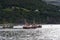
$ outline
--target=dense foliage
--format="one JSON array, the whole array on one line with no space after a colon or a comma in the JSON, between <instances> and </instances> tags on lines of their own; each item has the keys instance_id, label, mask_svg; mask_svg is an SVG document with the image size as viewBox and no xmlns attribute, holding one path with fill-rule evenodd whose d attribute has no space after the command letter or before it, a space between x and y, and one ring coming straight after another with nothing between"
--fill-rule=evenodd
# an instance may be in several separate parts
<instances>
[{"instance_id":1,"label":"dense foliage","mask_svg":"<svg viewBox=\"0 0 60 40\"><path fill-rule=\"evenodd\" d=\"M59 20L60 16L60 7L58 6L53 5L49 4L48 4L45 2L41 0L0 0L0 23L5 23L3 22L7 23L5 22L14 23L24 23L25 19L28 23L34 23L32 22L41 23L60 23L60 18Z\"/></svg>"}]
</instances>

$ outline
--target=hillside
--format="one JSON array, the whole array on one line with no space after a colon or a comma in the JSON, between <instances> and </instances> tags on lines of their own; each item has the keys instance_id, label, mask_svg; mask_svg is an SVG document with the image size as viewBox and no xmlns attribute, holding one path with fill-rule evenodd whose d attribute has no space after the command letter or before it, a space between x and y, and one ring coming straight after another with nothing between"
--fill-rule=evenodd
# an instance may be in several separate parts
<instances>
[{"instance_id":1,"label":"hillside","mask_svg":"<svg viewBox=\"0 0 60 40\"><path fill-rule=\"evenodd\" d=\"M10 23L22 23L23 25L24 21L27 21L29 23L33 23L33 21L36 23L46 23L44 24L49 23L60 23L59 19L60 21L59 17L60 19L60 10L59 12L60 8L59 6L51 5L52 4L48 4L45 2L41 0L0 0L0 23L5 23L9 22Z\"/></svg>"}]
</instances>

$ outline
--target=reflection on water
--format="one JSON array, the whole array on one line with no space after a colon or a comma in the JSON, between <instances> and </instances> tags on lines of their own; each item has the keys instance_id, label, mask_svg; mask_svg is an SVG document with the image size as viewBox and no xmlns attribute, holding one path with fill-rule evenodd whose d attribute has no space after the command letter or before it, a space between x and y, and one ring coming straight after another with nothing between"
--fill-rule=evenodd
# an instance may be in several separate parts
<instances>
[{"instance_id":1,"label":"reflection on water","mask_svg":"<svg viewBox=\"0 0 60 40\"><path fill-rule=\"evenodd\" d=\"M60 38L60 32L59 34L60 30L60 29L44 29L40 28L42 29L36 29L30 30L32 29L25 29L24 31L24 29L17 31L0 31L0 40L59 40ZM6 30L5 28L4 30Z\"/></svg>"}]
</instances>

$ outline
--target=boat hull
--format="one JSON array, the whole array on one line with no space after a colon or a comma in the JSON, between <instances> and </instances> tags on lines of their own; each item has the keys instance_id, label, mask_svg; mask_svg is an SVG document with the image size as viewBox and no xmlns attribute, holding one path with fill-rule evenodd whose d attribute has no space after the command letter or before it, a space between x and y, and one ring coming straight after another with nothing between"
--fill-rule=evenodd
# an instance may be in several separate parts
<instances>
[{"instance_id":1,"label":"boat hull","mask_svg":"<svg viewBox=\"0 0 60 40\"><path fill-rule=\"evenodd\" d=\"M32 27L23 27L23 29L31 29L42 28L41 26L36 26Z\"/></svg>"}]
</instances>

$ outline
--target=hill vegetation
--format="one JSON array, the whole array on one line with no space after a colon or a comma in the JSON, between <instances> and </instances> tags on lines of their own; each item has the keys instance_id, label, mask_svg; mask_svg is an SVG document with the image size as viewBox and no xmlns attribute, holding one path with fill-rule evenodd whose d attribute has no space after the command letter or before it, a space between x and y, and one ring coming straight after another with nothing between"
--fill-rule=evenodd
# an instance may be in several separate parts
<instances>
[{"instance_id":1,"label":"hill vegetation","mask_svg":"<svg viewBox=\"0 0 60 40\"><path fill-rule=\"evenodd\" d=\"M60 18L59 20L60 16L60 7L58 6L53 5L49 4L48 4L45 2L41 0L0 0L0 23L5 23L3 22L8 23L6 22L11 23L19 23L23 24L26 20L27 22L32 24L33 22L37 23L48 24L46 23L51 24L60 23Z\"/></svg>"}]
</instances>

